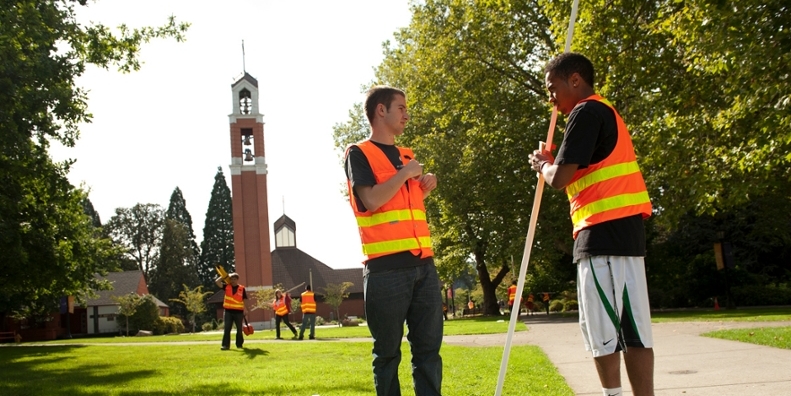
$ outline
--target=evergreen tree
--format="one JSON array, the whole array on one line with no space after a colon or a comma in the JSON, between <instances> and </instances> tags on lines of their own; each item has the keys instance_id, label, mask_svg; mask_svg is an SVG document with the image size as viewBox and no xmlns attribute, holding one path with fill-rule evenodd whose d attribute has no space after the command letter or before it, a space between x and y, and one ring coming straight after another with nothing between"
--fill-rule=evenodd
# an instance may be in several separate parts
<instances>
[{"instance_id":1,"label":"evergreen tree","mask_svg":"<svg viewBox=\"0 0 791 396\"><path fill-rule=\"evenodd\" d=\"M199 249L195 239L196 239L193 228L192 219L186 207L186 202L179 187L176 187L173 192L170 198L170 202L167 210L165 214L165 218L175 220L181 223L185 226L188 233L188 240L189 246L193 251L193 255L198 258L199 254Z\"/></svg>"},{"instance_id":2,"label":"evergreen tree","mask_svg":"<svg viewBox=\"0 0 791 396\"><path fill-rule=\"evenodd\" d=\"M159 253L155 268L150 272L149 285L149 292L164 302L178 297L183 284L193 289L199 282L194 270L196 258L193 251L189 246L189 237L187 228L181 222L171 219L165 219ZM173 306L173 313L183 316L188 313L183 306Z\"/></svg>"},{"instance_id":3,"label":"evergreen tree","mask_svg":"<svg viewBox=\"0 0 791 396\"><path fill-rule=\"evenodd\" d=\"M203 232L203 239L201 243L200 256L198 263L198 275L202 284L208 289L214 287L214 280L217 276L214 266L220 264L229 272L235 271L235 264L233 238L232 205L231 194L226 182L222 169L218 167L209 205L207 210Z\"/></svg>"},{"instance_id":4,"label":"evergreen tree","mask_svg":"<svg viewBox=\"0 0 791 396\"><path fill-rule=\"evenodd\" d=\"M86 197L83 201L82 204L84 212L90 217L93 226L98 228L102 226L101 220L99 214L95 210L90 199Z\"/></svg>"}]
</instances>

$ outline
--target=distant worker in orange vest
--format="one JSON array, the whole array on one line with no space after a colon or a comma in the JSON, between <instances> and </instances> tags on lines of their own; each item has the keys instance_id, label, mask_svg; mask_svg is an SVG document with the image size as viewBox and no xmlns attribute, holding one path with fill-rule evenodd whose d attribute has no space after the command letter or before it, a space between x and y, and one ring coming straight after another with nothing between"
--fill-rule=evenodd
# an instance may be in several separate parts
<instances>
[{"instance_id":1,"label":"distant worker in orange vest","mask_svg":"<svg viewBox=\"0 0 791 396\"><path fill-rule=\"evenodd\" d=\"M308 284L305 291L301 295L301 310L303 314L303 317L299 332L299 340L303 340L305 330L309 325L309 339L315 339L316 306L315 298L310 285Z\"/></svg>"},{"instance_id":2,"label":"distant worker in orange vest","mask_svg":"<svg viewBox=\"0 0 791 396\"><path fill-rule=\"evenodd\" d=\"M275 293L275 298L272 304L272 307L275 313L276 325L276 339L282 339L280 335L280 323L284 322L293 334L293 339L297 339L297 332L293 325L289 321L288 315L291 311L291 300L290 296L278 289Z\"/></svg>"},{"instance_id":3,"label":"distant worker in orange vest","mask_svg":"<svg viewBox=\"0 0 791 396\"><path fill-rule=\"evenodd\" d=\"M397 136L402 135L409 118L405 93L400 89L384 86L375 86L368 91L364 107L372 131L369 139L349 146L346 151L345 162L349 199L358 227L365 257L364 288L366 318L373 340L373 370L376 395L401 395L398 373L405 320L412 353L411 363L414 391L417 396L441 395L442 361L439 353L443 335L441 288L433 258L432 244L423 201L437 185L436 175L423 172L423 165L416 160L412 150L394 145Z\"/></svg>"},{"instance_id":4,"label":"distant worker in orange vest","mask_svg":"<svg viewBox=\"0 0 791 396\"><path fill-rule=\"evenodd\" d=\"M221 346L221 350L228 350L230 347L230 333L233 325L235 324L237 329L235 342L236 348L243 348L244 339L242 323L248 311L244 302L248 297L244 286L238 284L239 276L236 272L228 274L228 283L224 285L223 280L220 276L215 280L215 284L219 287L224 290L224 302L223 300L224 315L223 319L224 325L224 331Z\"/></svg>"},{"instance_id":5,"label":"distant worker in orange vest","mask_svg":"<svg viewBox=\"0 0 791 396\"><path fill-rule=\"evenodd\" d=\"M509 311L513 311L513 307L515 300L517 288L517 283L515 279L508 288L508 301ZM519 307L517 307L518 311Z\"/></svg>"},{"instance_id":6,"label":"distant worker in orange vest","mask_svg":"<svg viewBox=\"0 0 791 396\"><path fill-rule=\"evenodd\" d=\"M545 80L551 102L557 110L568 117L562 143L555 158L547 150L535 150L531 157L531 165L552 187L565 190L569 200L574 242L573 255L578 271L579 318L586 349L592 351L604 395L620 396L622 392L620 373L620 350L623 354L633 392L636 396L653 395L654 356L650 312L645 273L645 233L643 220L651 215L652 207L627 127L611 103L594 92L594 66L585 56L575 53L563 53L547 63Z\"/></svg>"},{"instance_id":7,"label":"distant worker in orange vest","mask_svg":"<svg viewBox=\"0 0 791 396\"><path fill-rule=\"evenodd\" d=\"M534 300L534 296L531 292L528 297L525 304L527 311L529 315L532 315L535 309Z\"/></svg>"}]
</instances>

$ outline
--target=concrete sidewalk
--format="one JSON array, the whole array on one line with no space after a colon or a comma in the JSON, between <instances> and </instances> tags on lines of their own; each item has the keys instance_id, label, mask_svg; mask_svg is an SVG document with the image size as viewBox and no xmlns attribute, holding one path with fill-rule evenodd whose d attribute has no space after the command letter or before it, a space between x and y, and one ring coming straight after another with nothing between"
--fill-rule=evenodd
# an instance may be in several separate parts
<instances>
[{"instance_id":1,"label":"concrete sidewalk","mask_svg":"<svg viewBox=\"0 0 791 396\"><path fill-rule=\"evenodd\" d=\"M676 322L653 324L655 360L655 395L791 395L791 350L768 347L745 343L702 337L701 333L723 329L759 327L791 326L791 321L779 322ZM591 354L584 349L576 318L565 318L540 315L521 317L530 330L515 333L512 341L513 345L532 344L541 347L577 395L601 395L601 388ZM471 336L447 336L444 340L447 344L471 346L504 346L506 334ZM622 363L622 382L625 395L632 395L625 368Z\"/></svg>"}]
</instances>

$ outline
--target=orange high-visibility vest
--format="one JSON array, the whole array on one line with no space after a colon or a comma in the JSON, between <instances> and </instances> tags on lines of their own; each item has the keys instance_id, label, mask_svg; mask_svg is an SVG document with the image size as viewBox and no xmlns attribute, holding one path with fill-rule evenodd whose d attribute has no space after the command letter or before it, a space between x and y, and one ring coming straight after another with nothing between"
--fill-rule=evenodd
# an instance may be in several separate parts
<instances>
[{"instance_id":1,"label":"orange high-visibility vest","mask_svg":"<svg viewBox=\"0 0 791 396\"><path fill-rule=\"evenodd\" d=\"M316 313L316 305L314 297L314 293L311 291L306 291L301 294L301 309L303 313Z\"/></svg>"},{"instance_id":2,"label":"orange high-visibility vest","mask_svg":"<svg viewBox=\"0 0 791 396\"><path fill-rule=\"evenodd\" d=\"M509 305L513 305L514 304L517 288L517 286L515 285L510 285L508 289L509 302L508 303Z\"/></svg>"},{"instance_id":3,"label":"orange high-visibility vest","mask_svg":"<svg viewBox=\"0 0 791 396\"><path fill-rule=\"evenodd\" d=\"M353 195L351 181L347 182L351 205L356 218L362 243L363 253L370 259L396 253L407 251L424 258L433 256L432 245L423 202L423 192L418 181L410 178L392 198L374 212L367 210L363 212L359 209ZM398 171L380 148L370 141L366 140L357 144L367 159L372 169L377 184L383 183L395 175ZM403 163L415 158L411 149L398 147Z\"/></svg>"},{"instance_id":4,"label":"orange high-visibility vest","mask_svg":"<svg viewBox=\"0 0 791 396\"><path fill-rule=\"evenodd\" d=\"M288 307L286 306L285 297L279 299L276 298L273 303L273 308L277 316L284 316L288 314Z\"/></svg>"},{"instance_id":5,"label":"orange high-visibility vest","mask_svg":"<svg viewBox=\"0 0 791 396\"><path fill-rule=\"evenodd\" d=\"M232 293L232 285L225 285L225 294L223 304L223 309L244 310L244 304L243 300L244 292L244 286L238 285L236 294Z\"/></svg>"},{"instance_id":6,"label":"orange high-visibility vest","mask_svg":"<svg viewBox=\"0 0 791 396\"><path fill-rule=\"evenodd\" d=\"M566 191L570 204L570 212L573 225L573 236L575 240L580 230L604 222L639 214L646 218L651 215L652 209L646 186L638 166L632 142L624 121L610 103L599 95L593 95L579 102L594 100L603 103L612 109L615 115L617 124L617 143L612 153L601 162L576 171Z\"/></svg>"}]
</instances>

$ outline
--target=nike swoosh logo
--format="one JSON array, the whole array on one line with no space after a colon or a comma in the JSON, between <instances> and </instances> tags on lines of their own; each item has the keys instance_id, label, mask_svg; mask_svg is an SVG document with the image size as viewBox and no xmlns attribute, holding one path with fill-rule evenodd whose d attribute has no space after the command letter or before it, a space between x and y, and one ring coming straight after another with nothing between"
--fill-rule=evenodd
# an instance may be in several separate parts
<instances>
[{"instance_id":1,"label":"nike swoosh logo","mask_svg":"<svg viewBox=\"0 0 791 396\"><path fill-rule=\"evenodd\" d=\"M615 339L611 339L603 343L603 345L606 345Z\"/></svg>"}]
</instances>

